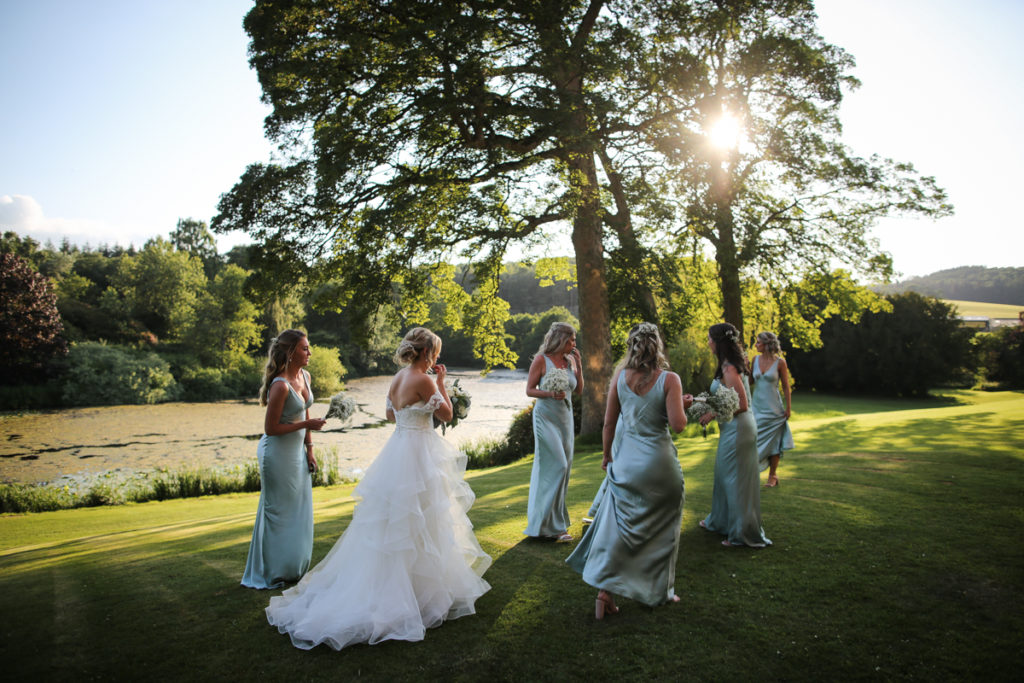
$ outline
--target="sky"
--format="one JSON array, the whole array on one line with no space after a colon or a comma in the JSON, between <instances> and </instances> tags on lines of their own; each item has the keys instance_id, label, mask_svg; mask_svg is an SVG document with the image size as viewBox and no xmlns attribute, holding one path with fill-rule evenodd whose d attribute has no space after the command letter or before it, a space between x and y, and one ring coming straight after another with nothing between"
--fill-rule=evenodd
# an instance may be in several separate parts
<instances>
[{"instance_id":1,"label":"sky","mask_svg":"<svg viewBox=\"0 0 1024 683\"><path fill-rule=\"evenodd\" d=\"M248 164L269 159L272 149L263 136L263 119L268 114L255 73L248 66L242 20L252 0L92 0L0 0L0 230L12 230L42 242L68 239L77 244L143 244L148 238L168 235L181 217L211 221L220 195L232 187ZM946 189L957 214L940 220L909 218L883 220L873 232L903 278L963 265L1024 267L1024 229L1016 201L1022 179L1024 88L1024 0L824 0L817 3L820 33L855 56L862 86L843 101L844 141L860 156L875 154L911 163ZM217 237L221 251L246 241L241 234Z\"/></svg>"}]
</instances>

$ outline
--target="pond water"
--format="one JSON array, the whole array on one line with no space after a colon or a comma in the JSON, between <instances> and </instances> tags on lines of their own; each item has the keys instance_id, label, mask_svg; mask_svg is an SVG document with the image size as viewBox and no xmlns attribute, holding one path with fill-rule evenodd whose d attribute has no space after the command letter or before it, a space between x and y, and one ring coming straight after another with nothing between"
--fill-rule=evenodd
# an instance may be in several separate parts
<instances>
[{"instance_id":1,"label":"pond water","mask_svg":"<svg viewBox=\"0 0 1024 683\"><path fill-rule=\"evenodd\" d=\"M62 479L88 477L111 471L126 472L185 467L231 467L256 458L257 441L262 433L264 409L255 400L208 403L175 403L139 406L116 406L70 409L0 417L0 482L58 482ZM333 419L314 438L318 451L325 449L336 453L341 472L357 477L367 468L395 428L384 419L384 399L391 377L385 376L347 380L345 392L355 400L360 409L346 426ZM525 394L526 371L496 370L483 377L476 370L453 369L448 372L473 398L468 418L444 436L456 446L486 438L501 438L505 433L515 413L529 405L530 399ZM313 417L325 415L327 397L320 397L310 412Z\"/></svg>"}]
</instances>

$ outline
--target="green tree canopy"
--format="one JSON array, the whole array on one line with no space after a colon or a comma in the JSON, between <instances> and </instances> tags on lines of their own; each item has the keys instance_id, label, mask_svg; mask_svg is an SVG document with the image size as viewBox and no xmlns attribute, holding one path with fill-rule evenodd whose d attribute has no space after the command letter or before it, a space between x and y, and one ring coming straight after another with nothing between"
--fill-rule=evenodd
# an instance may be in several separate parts
<instances>
[{"instance_id":1,"label":"green tree canopy","mask_svg":"<svg viewBox=\"0 0 1024 683\"><path fill-rule=\"evenodd\" d=\"M817 32L813 1L734 0L692 3L690 12L679 17L686 41L701 66L696 71L701 100L677 120L677 139L668 139L668 197L678 197L680 242L687 244L695 238L711 245L717 263L725 319L743 328L741 280L744 272L770 284L789 283L810 271L826 274L839 264L884 281L891 275L891 260L870 235L870 227L882 216L905 214L939 217L953 212L944 191L929 177L921 177L911 165L877 157L860 158L840 141L839 106L845 90L860 85L849 73L855 62L849 54L825 41Z\"/></svg>"},{"instance_id":2,"label":"green tree canopy","mask_svg":"<svg viewBox=\"0 0 1024 683\"><path fill-rule=\"evenodd\" d=\"M317 262L324 276L339 279L338 300L369 312L392 299L394 281L404 294L421 290L431 282L431 264L457 256L472 259L478 287L462 310L474 333L488 334L477 351L492 359L512 361L502 338L508 307L495 295L503 254L512 241L544 241L551 226L568 226L576 267L584 360L588 377L583 431L598 429L610 366L608 304L605 258L620 252L637 265L638 289L645 289L638 238L630 214L628 190L607 163L614 147L642 148L648 142L641 132L679 111L690 59L673 41L679 32L658 12L679 2L544 0L509 2L465 2L397 0L390 2L258 2L244 22L251 40L251 59L273 112L266 120L267 133L279 144L281 163L252 165L220 204L214 230L244 229L280 256L281 270L303 271L296 258Z\"/></svg>"},{"instance_id":3,"label":"green tree canopy","mask_svg":"<svg viewBox=\"0 0 1024 683\"><path fill-rule=\"evenodd\" d=\"M127 308L134 319L142 322L146 328L161 339L178 340L192 327L200 296L207 284L201 260L190 253L176 250L171 243L161 238L150 239L137 255L122 257L111 287L105 291L105 300L100 303L112 312L121 307Z\"/></svg>"},{"instance_id":4,"label":"green tree canopy","mask_svg":"<svg viewBox=\"0 0 1024 683\"><path fill-rule=\"evenodd\" d=\"M258 240L261 260L288 282L307 276L334 284L334 306L346 306L357 323L383 304L394 303L406 322L425 321L429 308L415 302L429 286L458 297L447 313L460 316L487 364L515 362L503 336L509 308L496 292L504 254L510 243L543 244L554 234L569 234L579 294L580 336L586 375L583 432L598 431L611 365L612 317L660 320L659 310L680 286L672 262L659 254L701 239L715 250L726 318L742 326L741 277L756 271L780 276L846 260L861 270L886 274L889 262L870 241L866 229L876 217L899 211L939 214L949 210L940 191L906 165L855 157L838 142L837 108L852 59L817 36L811 0L474 0L258 0L245 19L251 58L271 110L265 130L279 148L275 163L251 165L219 205L214 231L244 230ZM713 118L729 111L744 123L750 142L724 156L706 144ZM476 287L465 302L444 261L471 260Z\"/></svg>"}]
</instances>

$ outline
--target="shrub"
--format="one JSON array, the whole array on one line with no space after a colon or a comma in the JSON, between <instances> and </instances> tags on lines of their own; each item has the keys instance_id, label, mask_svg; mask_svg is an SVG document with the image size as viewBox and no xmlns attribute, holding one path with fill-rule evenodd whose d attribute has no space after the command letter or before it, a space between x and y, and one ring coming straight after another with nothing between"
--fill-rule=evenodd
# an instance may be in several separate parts
<instances>
[{"instance_id":1,"label":"shrub","mask_svg":"<svg viewBox=\"0 0 1024 683\"><path fill-rule=\"evenodd\" d=\"M68 371L64 377L63 401L67 405L93 405L148 404L176 400L180 394L180 388L171 373L167 363L154 353L141 351L94 342L85 342L73 346L67 358Z\"/></svg>"},{"instance_id":2,"label":"shrub","mask_svg":"<svg viewBox=\"0 0 1024 683\"><path fill-rule=\"evenodd\" d=\"M28 384L0 385L0 410L28 410L57 407L61 405L62 399L62 388L58 380L50 380L45 382L37 382Z\"/></svg>"},{"instance_id":3,"label":"shrub","mask_svg":"<svg viewBox=\"0 0 1024 683\"><path fill-rule=\"evenodd\" d=\"M515 415L507 433L503 439L488 439L470 446L466 451L468 459L466 468L477 469L507 464L518 460L534 451L534 437L532 415L534 404L532 404Z\"/></svg>"},{"instance_id":4,"label":"shrub","mask_svg":"<svg viewBox=\"0 0 1024 683\"><path fill-rule=\"evenodd\" d=\"M200 468L135 472L106 472L62 485L32 484L0 484L0 513L24 513L170 499L239 492L259 492L261 485L258 463L254 459L242 464L226 468ZM312 479L312 486L330 486L352 481L339 471L336 447L324 453L316 453L320 467Z\"/></svg>"},{"instance_id":5,"label":"shrub","mask_svg":"<svg viewBox=\"0 0 1024 683\"><path fill-rule=\"evenodd\" d=\"M348 372L341 362L338 349L334 348L311 346L311 358L307 368L310 373L312 382L313 395L325 398L341 390L344 386L342 379Z\"/></svg>"},{"instance_id":6,"label":"shrub","mask_svg":"<svg viewBox=\"0 0 1024 683\"><path fill-rule=\"evenodd\" d=\"M1024 327L1007 327L988 334L979 335L983 369L986 379L1008 389L1013 388L1024 388Z\"/></svg>"},{"instance_id":7,"label":"shrub","mask_svg":"<svg viewBox=\"0 0 1024 683\"><path fill-rule=\"evenodd\" d=\"M856 324L832 316L821 328L822 348L809 351L792 350L788 355L790 369L804 387L827 391L850 391L886 395L925 395L929 389L963 380L972 376L976 361L971 330L961 327L952 307L936 299L910 292L886 297L892 305L892 311L866 311Z\"/></svg>"},{"instance_id":8,"label":"shrub","mask_svg":"<svg viewBox=\"0 0 1024 683\"><path fill-rule=\"evenodd\" d=\"M185 370L179 380L183 390L182 399L186 401L215 401L230 398L237 396L236 390L225 382L225 372L218 368L198 368L192 367Z\"/></svg>"}]
</instances>

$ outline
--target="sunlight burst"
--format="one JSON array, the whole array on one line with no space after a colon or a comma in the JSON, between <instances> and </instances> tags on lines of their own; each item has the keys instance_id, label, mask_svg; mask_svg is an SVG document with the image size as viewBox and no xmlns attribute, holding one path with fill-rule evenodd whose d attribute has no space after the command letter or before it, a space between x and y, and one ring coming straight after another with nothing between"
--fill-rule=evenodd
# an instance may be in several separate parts
<instances>
[{"instance_id":1,"label":"sunlight burst","mask_svg":"<svg viewBox=\"0 0 1024 683\"><path fill-rule=\"evenodd\" d=\"M721 149L732 149L739 145L742 132L742 127L738 119L732 115L724 112L711 126L709 132L709 139L713 145Z\"/></svg>"}]
</instances>

